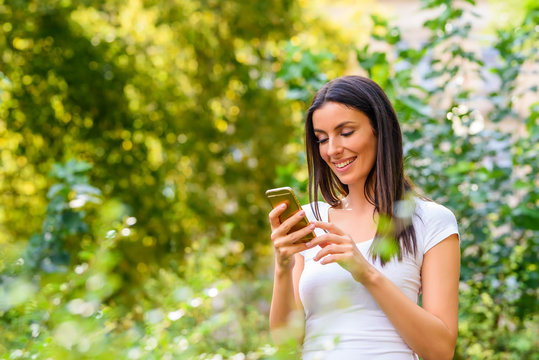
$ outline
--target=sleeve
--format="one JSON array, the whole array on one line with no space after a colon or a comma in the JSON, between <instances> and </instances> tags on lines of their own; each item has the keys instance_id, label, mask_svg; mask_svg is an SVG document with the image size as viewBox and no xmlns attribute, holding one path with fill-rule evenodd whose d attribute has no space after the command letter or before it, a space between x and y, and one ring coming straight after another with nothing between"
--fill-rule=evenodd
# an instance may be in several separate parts
<instances>
[{"instance_id":1,"label":"sleeve","mask_svg":"<svg viewBox=\"0 0 539 360\"><path fill-rule=\"evenodd\" d=\"M305 212L307 218L310 222L317 221L316 217L313 211L314 206L313 202L302 206L302 208ZM317 247L301 251L300 254L307 260L313 258L316 253L318 252ZM322 216L322 220L324 220L324 216L322 214L326 211L327 204L322 202L318 202L320 212ZM323 230L317 228L314 231L317 236L324 234ZM311 208L311 204L313 205Z\"/></svg>"},{"instance_id":2,"label":"sleeve","mask_svg":"<svg viewBox=\"0 0 539 360\"><path fill-rule=\"evenodd\" d=\"M423 232L423 254L427 253L430 249L448 237L453 234L457 234L460 242L460 236L458 231L458 227L456 219L453 213L445 207L439 204L430 201L425 207L423 214L424 231Z\"/></svg>"},{"instance_id":3,"label":"sleeve","mask_svg":"<svg viewBox=\"0 0 539 360\"><path fill-rule=\"evenodd\" d=\"M313 210L314 210L314 203L308 203L310 204L302 205L302 208L305 212L305 214L307 218L310 222L315 221L317 221L316 217ZM318 204L320 213L322 213L324 210L324 204L320 202Z\"/></svg>"}]
</instances>

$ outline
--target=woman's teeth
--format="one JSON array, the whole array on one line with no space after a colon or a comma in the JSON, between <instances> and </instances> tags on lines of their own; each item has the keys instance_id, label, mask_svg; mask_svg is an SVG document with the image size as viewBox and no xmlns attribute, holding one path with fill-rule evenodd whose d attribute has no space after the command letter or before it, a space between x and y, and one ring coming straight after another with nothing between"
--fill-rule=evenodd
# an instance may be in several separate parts
<instances>
[{"instance_id":1,"label":"woman's teeth","mask_svg":"<svg viewBox=\"0 0 539 360\"><path fill-rule=\"evenodd\" d=\"M342 168L349 164L355 160L355 158L339 163L337 163L334 165L338 168Z\"/></svg>"}]
</instances>

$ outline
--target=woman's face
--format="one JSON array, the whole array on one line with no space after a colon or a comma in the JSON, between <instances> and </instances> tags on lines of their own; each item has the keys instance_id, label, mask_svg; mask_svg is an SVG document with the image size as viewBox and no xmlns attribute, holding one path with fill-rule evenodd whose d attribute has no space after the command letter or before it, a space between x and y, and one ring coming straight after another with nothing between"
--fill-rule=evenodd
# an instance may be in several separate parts
<instances>
[{"instance_id":1,"label":"woman's face","mask_svg":"<svg viewBox=\"0 0 539 360\"><path fill-rule=\"evenodd\" d=\"M375 163L377 150L377 138L367 116L362 112L335 102L327 102L315 111L312 116L314 132L319 144L319 151L321 156L342 183L347 185L364 184L367 176Z\"/></svg>"}]
</instances>

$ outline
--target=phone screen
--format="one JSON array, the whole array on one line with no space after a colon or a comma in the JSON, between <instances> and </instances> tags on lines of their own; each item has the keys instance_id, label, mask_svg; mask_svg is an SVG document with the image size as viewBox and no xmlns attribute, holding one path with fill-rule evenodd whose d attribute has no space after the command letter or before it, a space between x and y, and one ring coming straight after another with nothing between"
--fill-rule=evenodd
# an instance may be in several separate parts
<instances>
[{"instance_id":1,"label":"phone screen","mask_svg":"<svg viewBox=\"0 0 539 360\"><path fill-rule=\"evenodd\" d=\"M290 187L284 187L282 188L271 189L266 191L266 195L273 209L282 203L286 203L287 207L280 217L281 223L302 209L293 191ZM304 216L298 223L293 226L289 232L290 233L294 232L303 228L309 225L308 219ZM314 238L314 233L311 232L300 240L299 242L306 242Z\"/></svg>"}]
</instances>

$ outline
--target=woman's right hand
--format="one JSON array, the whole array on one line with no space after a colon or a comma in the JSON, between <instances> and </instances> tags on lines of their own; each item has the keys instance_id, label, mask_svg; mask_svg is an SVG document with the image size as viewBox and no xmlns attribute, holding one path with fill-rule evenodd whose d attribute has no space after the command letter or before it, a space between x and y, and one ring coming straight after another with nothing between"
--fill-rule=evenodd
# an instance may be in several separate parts
<instances>
[{"instance_id":1,"label":"woman's right hand","mask_svg":"<svg viewBox=\"0 0 539 360\"><path fill-rule=\"evenodd\" d=\"M315 228L315 224L310 224L306 227L289 234L288 233L292 227L300 221L305 215L304 211L302 210L293 215L282 223L280 221L279 216L283 213L286 208L286 204L283 203L272 210L269 214L269 218L272 231L271 236L275 251L276 266L280 267L281 270L291 270L294 265L294 255L299 252L307 249L306 243L296 243L302 238L312 232Z\"/></svg>"}]
</instances>

